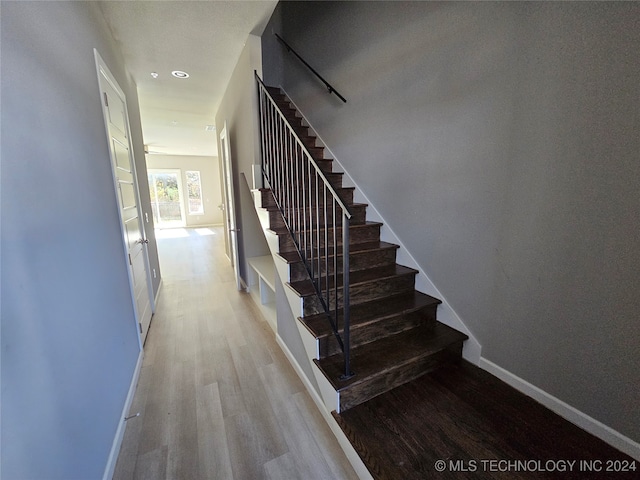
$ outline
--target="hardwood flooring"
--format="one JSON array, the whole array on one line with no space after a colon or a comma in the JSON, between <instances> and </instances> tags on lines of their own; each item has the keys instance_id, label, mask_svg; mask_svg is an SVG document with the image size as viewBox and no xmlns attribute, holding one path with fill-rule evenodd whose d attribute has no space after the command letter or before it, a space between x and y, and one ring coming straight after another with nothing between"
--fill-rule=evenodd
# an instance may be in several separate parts
<instances>
[{"instance_id":1,"label":"hardwood flooring","mask_svg":"<svg viewBox=\"0 0 640 480\"><path fill-rule=\"evenodd\" d=\"M344 412L334 416L373 476L376 480L471 479L623 479L640 478L638 462L597 439L486 372L462 360L459 365L448 364L422 377Z\"/></svg>"},{"instance_id":2,"label":"hardwood flooring","mask_svg":"<svg viewBox=\"0 0 640 480\"><path fill-rule=\"evenodd\" d=\"M294 479L358 479L356 475L326 423L275 340L274 334L248 295L236 291L233 272L225 255L223 233L219 228L164 231L158 240L163 287L145 346L145 357L130 415L141 413L128 421L114 476L116 480L143 479L191 480L196 479L246 480L261 479L277 480Z\"/></svg>"},{"instance_id":3,"label":"hardwood flooring","mask_svg":"<svg viewBox=\"0 0 640 480\"><path fill-rule=\"evenodd\" d=\"M128 421L114 476L116 480L144 479L299 480L353 480L358 479L333 434L275 341L274 334L247 294L237 292L232 270L223 252L224 242L222 229L165 231L185 237L158 239L164 285L147 340L143 366L130 414L141 413ZM462 361L441 368L342 413L333 415L376 480L471 479L615 479L638 478L639 463L581 430L477 367ZM636 472L606 471L607 467L618 469L634 465ZM444 471L436 470L438 460L444 461Z\"/></svg>"}]
</instances>

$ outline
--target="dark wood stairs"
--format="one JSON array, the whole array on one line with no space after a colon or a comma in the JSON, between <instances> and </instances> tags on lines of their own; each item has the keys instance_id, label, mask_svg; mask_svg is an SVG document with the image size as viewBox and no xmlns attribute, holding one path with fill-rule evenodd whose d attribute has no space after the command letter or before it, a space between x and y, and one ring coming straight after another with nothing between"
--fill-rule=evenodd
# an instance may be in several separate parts
<instances>
[{"instance_id":1,"label":"dark wood stairs","mask_svg":"<svg viewBox=\"0 0 640 480\"><path fill-rule=\"evenodd\" d=\"M444 364L460 361L463 343L467 336L437 321L436 312L440 300L415 290L415 277L418 271L395 263L398 246L380 240L381 223L366 221L366 204L353 203L353 188L342 186L343 173L333 171L333 160L324 157L324 148L316 145L317 138L303 122L297 111L279 89L267 88L318 164L354 215L350 228L350 251L351 359L354 376L345 381L340 378L343 373L343 355L293 241L269 189L262 189L262 207L269 210L270 230L278 235L279 254L289 265L290 277L288 285L303 301L303 316L298 319L318 342L318 356L314 362L339 395L338 411L344 411L430 372ZM338 302L342 301L342 277L338 276L337 284ZM336 251L338 268L342 268L342 247ZM337 227L338 238L341 238L341 227ZM328 263L333 270L333 256Z\"/></svg>"}]
</instances>

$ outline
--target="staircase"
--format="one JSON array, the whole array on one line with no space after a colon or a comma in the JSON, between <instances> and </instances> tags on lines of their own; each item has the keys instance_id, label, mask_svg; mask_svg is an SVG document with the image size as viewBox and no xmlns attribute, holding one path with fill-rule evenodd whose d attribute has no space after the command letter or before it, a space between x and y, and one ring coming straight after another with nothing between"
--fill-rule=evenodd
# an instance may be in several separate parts
<instances>
[{"instance_id":1,"label":"staircase","mask_svg":"<svg viewBox=\"0 0 640 480\"><path fill-rule=\"evenodd\" d=\"M327 197L320 195L301 211L282 211L269 188L260 190L260 206L268 212L268 229L277 236L277 255L288 265L289 277L286 286L301 302L301 316L297 319L315 341L314 362L337 395L336 412L341 412L414 379L448 362L455 362L461 358L462 346L467 336L437 321L436 313L440 300L415 290L416 270L395 263L398 246L380 240L381 223L366 221L366 204L353 203L354 188L342 186L342 172L333 172L333 161L324 157L324 148L317 145L317 139L285 95L278 88L266 87L262 85L261 100L274 102L351 213L348 236L349 254L348 273L350 321L349 335L352 376L345 378L343 350L340 339L344 334L344 326L337 325L335 333L331 326L331 313L320 298L301 256L305 251L306 240L318 233L303 231L297 234L298 246L286 225L286 217L295 222L306 214L313 224L323 225L317 241L324 246L325 238L342 238L335 213L328 219L331 208L326 208ZM343 282L343 245L337 240L334 249L329 249L317 259L319 268L326 276L328 303L335 302L338 318L342 310ZM295 183L302 180L315 188L321 188L297 174L287 180L294 183L289 189L295 196L301 187ZM323 205L316 209L316 202Z\"/></svg>"}]
</instances>

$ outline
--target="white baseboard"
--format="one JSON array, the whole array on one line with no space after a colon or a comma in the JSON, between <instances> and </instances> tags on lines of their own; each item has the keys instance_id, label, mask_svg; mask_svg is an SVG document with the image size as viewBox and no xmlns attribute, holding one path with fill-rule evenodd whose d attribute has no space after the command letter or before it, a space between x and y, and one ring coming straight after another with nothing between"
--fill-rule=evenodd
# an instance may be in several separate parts
<instances>
[{"instance_id":1,"label":"white baseboard","mask_svg":"<svg viewBox=\"0 0 640 480\"><path fill-rule=\"evenodd\" d=\"M280 336L276 334L276 339L285 355L303 383L308 392L339 443L347 458L354 469L360 480L373 480L373 478L346 436L333 417L330 412L328 412L322 399L307 377L302 368L296 359Z\"/></svg>"},{"instance_id":2,"label":"white baseboard","mask_svg":"<svg viewBox=\"0 0 640 480\"><path fill-rule=\"evenodd\" d=\"M610 445L635 459L640 461L640 443L631 439L548 393L490 361L482 357L478 365L514 388L529 396L557 414L591 434L599 438Z\"/></svg>"},{"instance_id":3,"label":"white baseboard","mask_svg":"<svg viewBox=\"0 0 640 480\"><path fill-rule=\"evenodd\" d=\"M103 480L111 480L113 477L120 449L123 439L125 431L125 418L127 415L131 406L136 389L142 365L144 355L144 351L140 349L140 351L129 390L122 412L105 470L103 477Z\"/></svg>"}]
</instances>

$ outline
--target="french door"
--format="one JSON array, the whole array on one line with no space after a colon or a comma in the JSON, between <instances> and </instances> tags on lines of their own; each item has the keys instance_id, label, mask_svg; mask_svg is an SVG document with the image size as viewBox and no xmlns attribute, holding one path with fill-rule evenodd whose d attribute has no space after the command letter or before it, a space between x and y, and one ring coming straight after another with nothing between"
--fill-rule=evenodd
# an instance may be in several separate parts
<instances>
[{"instance_id":1,"label":"french door","mask_svg":"<svg viewBox=\"0 0 640 480\"><path fill-rule=\"evenodd\" d=\"M157 228L172 228L185 226L185 216L182 187L182 179L180 170L162 170L148 169L148 176L149 186L154 223Z\"/></svg>"}]
</instances>

